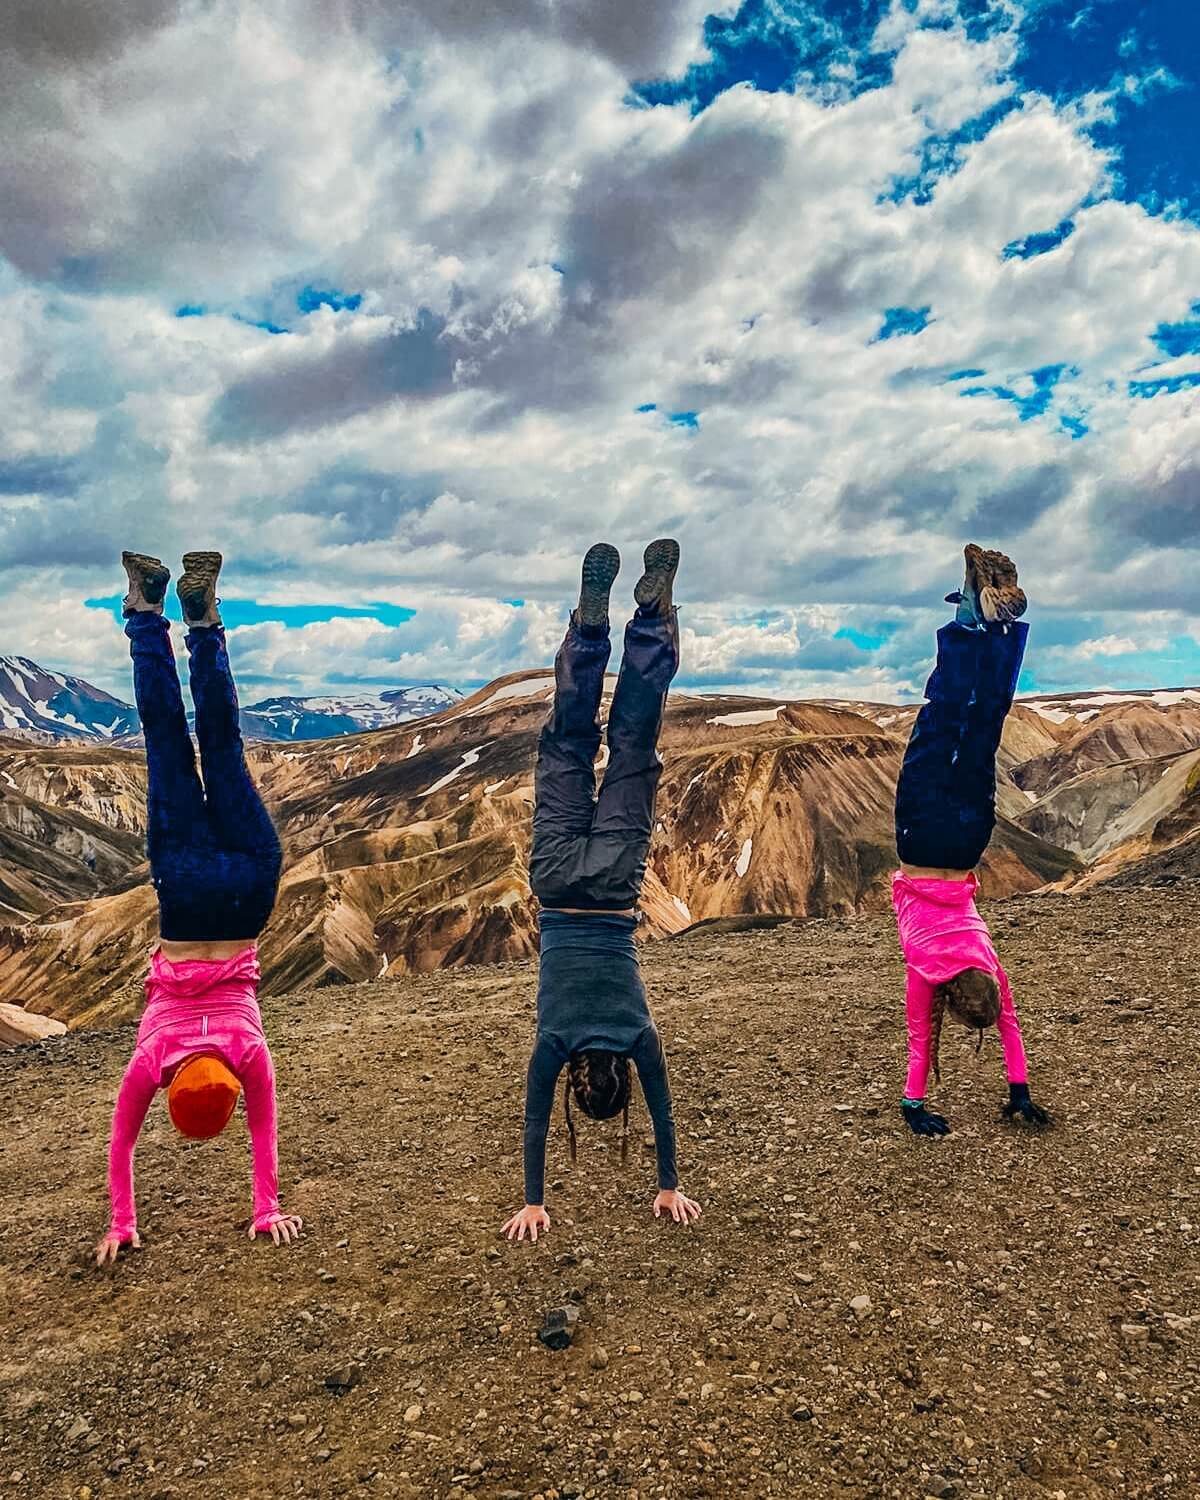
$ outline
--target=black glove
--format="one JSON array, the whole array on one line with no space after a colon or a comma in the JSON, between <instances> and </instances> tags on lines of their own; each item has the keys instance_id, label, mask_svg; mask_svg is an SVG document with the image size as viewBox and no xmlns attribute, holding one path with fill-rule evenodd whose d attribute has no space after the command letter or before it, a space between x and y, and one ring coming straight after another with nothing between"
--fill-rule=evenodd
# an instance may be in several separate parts
<instances>
[{"instance_id":1,"label":"black glove","mask_svg":"<svg viewBox=\"0 0 1200 1500\"><path fill-rule=\"evenodd\" d=\"M951 1132L948 1121L943 1117L927 1110L923 1102L915 1101L904 1101L902 1105L902 1113L910 1129L919 1136L941 1137Z\"/></svg>"},{"instance_id":2,"label":"black glove","mask_svg":"<svg viewBox=\"0 0 1200 1500\"><path fill-rule=\"evenodd\" d=\"M1031 1125L1040 1126L1050 1125L1052 1121L1048 1113L1032 1101L1028 1085L1024 1083L1010 1083L1010 1101L1002 1107L1001 1116L1004 1120L1012 1121L1019 1117Z\"/></svg>"}]
</instances>

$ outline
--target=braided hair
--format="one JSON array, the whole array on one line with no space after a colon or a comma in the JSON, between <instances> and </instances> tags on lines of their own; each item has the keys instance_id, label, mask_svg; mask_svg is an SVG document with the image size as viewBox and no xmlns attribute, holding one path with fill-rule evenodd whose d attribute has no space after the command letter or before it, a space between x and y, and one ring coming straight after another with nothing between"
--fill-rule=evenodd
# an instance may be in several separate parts
<instances>
[{"instance_id":1,"label":"braided hair","mask_svg":"<svg viewBox=\"0 0 1200 1500\"><path fill-rule=\"evenodd\" d=\"M981 1050L984 1030L998 1020L1001 1008L1001 998L999 985L994 975L978 968L969 968L935 987L931 1014L932 1040L931 1056L935 1080L940 1082L939 1052L942 1027L946 1009L964 1025L977 1031L976 1054Z\"/></svg>"},{"instance_id":2,"label":"braided hair","mask_svg":"<svg viewBox=\"0 0 1200 1500\"><path fill-rule=\"evenodd\" d=\"M606 1049L585 1049L569 1056L564 1085L564 1113L570 1141L571 1161L575 1163L577 1156L577 1136L571 1108L572 1094L581 1111L591 1119L606 1120L622 1113L621 1159L623 1166L627 1160L630 1086L629 1058Z\"/></svg>"}]
</instances>

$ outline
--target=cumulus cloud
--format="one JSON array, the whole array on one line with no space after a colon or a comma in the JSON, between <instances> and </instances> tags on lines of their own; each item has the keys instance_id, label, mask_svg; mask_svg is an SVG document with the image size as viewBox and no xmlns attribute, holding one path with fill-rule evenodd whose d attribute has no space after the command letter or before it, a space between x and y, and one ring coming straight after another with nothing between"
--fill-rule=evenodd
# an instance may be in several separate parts
<instances>
[{"instance_id":1,"label":"cumulus cloud","mask_svg":"<svg viewBox=\"0 0 1200 1500\"><path fill-rule=\"evenodd\" d=\"M254 681L309 690L346 678L475 680L549 659L587 543L606 535L624 548L627 586L648 535L674 533L684 542L685 681L702 686L876 698L919 693L938 609L967 536L1014 551L1039 614L1031 663L1039 686L1089 683L1099 662L1173 673L1192 628L1200 516L1196 352L1155 342L1161 324L1184 325L1200 295L1200 230L1117 197L1120 164L1090 133L1105 104L1021 93L1014 71L1025 6L1004 2L967 29L953 0L880 4L872 47L888 60L873 87L854 87L854 59L787 92L731 86L705 107L640 104L634 86L702 59L706 4L509 0L502 4L201 0L108 7L20 2L0 20L0 175L0 574L5 648L119 682L121 641L75 600L111 594L121 545L163 553L212 543L230 554L228 593L272 604L405 605L418 613L403 626L362 619L242 627L237 649Z\"/></svg>"}]
</instances>

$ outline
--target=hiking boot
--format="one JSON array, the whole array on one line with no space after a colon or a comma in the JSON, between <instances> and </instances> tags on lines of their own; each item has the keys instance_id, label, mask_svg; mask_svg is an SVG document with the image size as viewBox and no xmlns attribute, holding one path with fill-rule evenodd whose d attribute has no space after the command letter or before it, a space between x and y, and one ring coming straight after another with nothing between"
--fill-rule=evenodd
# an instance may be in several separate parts
<instances>
[{"instance_id":1,"label":"hiking boot","mask_svg":"<svg viewBox=\"0 0 1200 1500\"><path fill-rule=\"evenodd\" d=\"M669 613L673 606L672 588L680 557L679 543L672 539L659 539L649 543L644 552L644 571L634 590L635 601L644 612Z\"/></svg>"},{"instance_id":2,"label":"hiking boot","mask_svg":"<svg viewBox=\"0 0 1200 1500\"><path fill-rule=\"evenodd\" d=\"M609 621L609 594L620 567L620 555L615 547L605 543L596 543L588 550L583 561L580 594L576 614L579 625L595 628L607 628Z\"/></svg>"},{"instance_id":3,"label":"hiking boot","mask_svg":"<svg viewBox=\"0 0 1200 1500\"><path fill-rule=\"evenodd\" d=\"M169 570L160 559L144 554L122 551L122 564L128 576L129 588L122 602L122 610L125 617L141 612L163 614L163 602L170 576Z\"/></svg>"},{"instance_id":4,"label":"hiking boot","mask_svg":"<svg viewBox=\"0 0 1200 1500\"><path fill-rule=\"evenodd\" d=\"M189 627L211 627L223 624L217 609L219 602L216 596L216 584L222 562L221 553L213 551L199 551L186 553L183 558L184 572L176 585L185 621Z\"/></svg>"},{"instance_id":5,"label":"hiking boot","mask_svg":"<svg viewBox=\"0 0 1200 1500\"><path fill-rule=\"evenodd\" d=\"M1003 552L990 550L984 554L980 572L985 575L985 581L980 590L979 599L985 621L990 624L1008 624L1017 620L1027 609L1026 594L1019 588L1017 568Z\"/></svg>"},{"instance_id":6,"label":"hiking boot","mask_svg":"<svg viewBox=\"0 0 1200 1500\"><path fill-rule=\"evenodd\" d=\"M958 605L954 621L969 628L982 629L986 623L980 599L981 588L991 580L986 565L986 553L975 544L969 544L964 548L965 570L964 582L961 589L945 596L945 602Z\"/></svg>"}]
</instances>

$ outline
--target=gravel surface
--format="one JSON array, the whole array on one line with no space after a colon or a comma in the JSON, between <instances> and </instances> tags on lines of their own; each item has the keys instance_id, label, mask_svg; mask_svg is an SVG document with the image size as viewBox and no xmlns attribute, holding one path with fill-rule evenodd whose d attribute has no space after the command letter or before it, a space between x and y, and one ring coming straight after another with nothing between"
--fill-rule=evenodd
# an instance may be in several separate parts
<instances>
[{"instance_id":1,"label":"gravel surface","mask_svg":"<svg viewBox=\"0 0 1200 1500\"><path fill-rule=\"evenodd\" d=\"M960 1499L1195 1496L1200 1465L1200 1176L1196 1147L1200 986L1200 885L1013 899L988 910L1024 1018L1034 1096L1056 1114L1044 1135L997 1122L1005 1091L996 1037L982 1051L948 1025L938 1100L955 1129L944 1142L914 1140L897 1118L903 1075L902 970L888 919L804 921L758 931L690 935L646 949L646 983L672 1060L684 1189L703 1200L705 1217L691 1229L652 1221L653 1152L643 1109L624 1173L613 1128L584 1124L574 1171L556 1120L548 1165L551 1234L536 1246L502 1243L497 1228L520 1200L519 1127L536 973L524 964L298 994L266 1003L280 1087L283 1203L307 1218L302 1242L280 1250L245 1238L250 1180L243 1124L207 1146L181 1143L156 1102L137 1157L145 1248L100 1273L86 1254L103 1225L107 1123L133 1028L85 1034L0 1055L0 1084L9 1103L0 1156L5 1211L0 1228L0 1496L313 1496L494 1497L820 1496Z\"/></svg>"}]
</instances>

